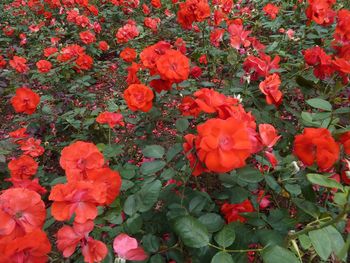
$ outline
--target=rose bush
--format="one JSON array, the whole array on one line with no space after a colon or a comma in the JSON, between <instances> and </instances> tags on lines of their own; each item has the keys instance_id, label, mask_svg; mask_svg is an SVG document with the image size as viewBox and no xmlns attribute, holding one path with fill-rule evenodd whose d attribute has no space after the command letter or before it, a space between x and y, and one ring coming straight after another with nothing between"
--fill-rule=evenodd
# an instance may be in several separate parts
<instances>
[{"instance_id":1,"label":"rose bush","mask_svg":"<svg viewBox=\"0 0 350 263\"><path fill-rule=\"evenodd\" d=\"M3 0L0 4L0 111L1 115L0 142L0 263L19 262L126 262L175 263L196 262L206 263L258 262L273 263L316 262L349 262L350 230L350 85L350 5L348 1L334 0L235 0L150 0Z\"/></svg>"}]
</instances>

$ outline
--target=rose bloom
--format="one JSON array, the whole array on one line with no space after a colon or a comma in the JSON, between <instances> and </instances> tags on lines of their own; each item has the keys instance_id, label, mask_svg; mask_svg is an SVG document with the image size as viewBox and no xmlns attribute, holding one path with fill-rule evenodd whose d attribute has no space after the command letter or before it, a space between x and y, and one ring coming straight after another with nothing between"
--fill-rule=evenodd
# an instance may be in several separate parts
<instances>
[{"instance_id":1,"label":"rose bloom","mask_svg":"<svg viewBox=\"0 0 350 263\"><path fill-rule=\"evenodd\" d=\"M122 120L123 118L122 114L118 113L110 112L102 112L97 116L96 121L101 124L108 124L110 128L112 128L116 126L117 124L123 126L124 126L124 124Z\"/></svg>"},{"instance_id":2,"label":"rose bloom","mask_svg":"<svg viewBox=\"0 0 350 263\"><path fill-rule=\"evenodd\" d=\"M232 117L225 120L219 119L209 119L203 124L197 126L198 135L195 143L198 157L201 162L205 163L206 167L211 171L219 173L223 173L231 171L231 170L245 166L245 160L252 154L253 146L246 122L240 121Z\"/></svg>"},{"instance_id":3,"label":"rose bloom","mask_svg":"<svg viewBox=\"0 0 350 263\"><path fill-rule=\"evenodd\" d=\"M302 134L295 136L294 145L294 155L298 157L306 166L310 166L316 163L321 170L326 170L332 167L338 159L340 151L339 146L335 141L332 136L329 130L325 128L305 128Z\"/></svg>"},{"instance_id":4,"label":"rose bloom","mask_svg":"<svg viewBox=\"0 0 350 263\"><path fill-rule=\"evenodd\" d=\"M263 81L259 84L259 88L261 91L266 97L266 101L269 105L273 104L277 107L282 103L282 99L283 95L281 91L279 89L281 82L280 78L278 74L274 73L274 74L267 76L264 81Z\"/></svg>"},{"instance_id":5,"label":"rose bloom","mask_svg":"<svg viewBox=\"0 0 350 263\"><path fill-rule=\"evenodd\" d=\"M95 34L89 31L84 31L79 34L80 38L84 44L88 44L87 45L95 42L96 40Z\"/></svg>"},{"instance_id":6,"label":"rose bloom","mask_svg":"<svg viewBox=\"0 0 350 263\"><path fill-rule=\"evenodd\" d=\"M279 12L279 7L273 4L269 3L265 6L264 6L263 10L265 13L265 14L269 16L271 20L274 20L277 16L277 15Z\"/></svg>"},{"instance_id":7,"label":"rose bloom","mask_svg":"<svg viewBox=\"0 0 350 263\"><path fill-rule=\"evenodd\" d=\"M93 62L93 58L90 56L86 54L81 54L75 62L78 68L78 69L83 70L88 70L92 68Z\"/></svg>"},{"instance_id":8,"label":"rose bloom","mask_svg":"<svg viewBox=\"0 0 350 263\"><path fill-rule=\"evenodd\" d=\"M87 178L87 172L91 170L102 168L105 162L103 155L99 150L96 145L92 143L80 141L76 141L70 145L63 148L61 155L60 162L60 166L65 170L68 181L73 180L81 180Z\"/></svg>"},{"instance_id":9,"label":"rose bloom","mask_svg":"<svg viewBox=\"0 0 350 263\"><path fill-rule=\"evenodd\" d=\"M109 46L107 42L105 41L100 41L99 44L99 48L101 51L105 51L109 50Z\"/></svg>"},{"instance_id":10,"label":"rose bloom","mask_svg":"<svg viewBox=\"0 0 350 263\"><path fill-rule=\"evenodd\" d=\"M31 157L27 155L23 155L19 157L19 158L11 160L8 165L8 168L10 172L11 177L13 178L24 179L28 179L32 177L32 176L36 174L38 167L38 163Z\"/></svg>"},{"instance_id":11,"label":"rose bloom","mask_svg":"<svg viewBox=\"0 0 350 263\"><path fill-rule=\"evenodd\" d=\"M41 60L36 63L36 67L37 66L39 72L42 73L46 73L50 71L52 67L52 66L51 62L50 62L46 60Z\"/></svg>"},{"instance_id":12,"label":"rose bloom","mask_svg":"<svg viewBox=\"0 0 350 263\"><path fill-rule=\"evenodd\" d=\"M152 103L154 96L154 95L151 89L146 86L142 84L131 84L124 92L124 98L128 106L132 111L136 111L139 110L145 112L146 112L150 111L152 107Z\"/></svg>"},{"instance_id":13,"label":"rose bloom","mask_svg":"<svg viewBox=\"0 0 350 263\"><path fill-rule=\"evenodd\" d=\"M121 58L126 62L130 62L134 61L137 55L136 50L132 48L126 47L126 48L122 50L120 54L120 58Z\"/></svg>"},{"instance_id":14,"label":"rose bloom","mask_svg":"<svg viewBox=\"0 0 350 263\"><path fill-rule=\"evenodd\" d=\"M22 236L17 237L14 239L9 239L4 242L0 243L0 253L1 257L0 259L0 263L9 263L22 262L41 263L48 262L49 257L48 256L51 250L51 245L49 241L45 232L39 229L34 229L33 231Z\"/></svg>"},{"instance_id":15,"label":"rose bloom","mask_svg":"<svg viewBox=\"0 0 350 263\"><path fill-rule=\"evenodd\" d=\"M45 204L41 199L40 195L34 191L23 188L10 188L2 192L0 196L0 238L6 236L10 235L14 237L28 233L34 230L43 226L46 216Z\"/></svg>"},{"instance_id":16,"label":"rose bloom","mask_svg":"<svg viewBox=\"0 0 350 263\"><path fill-rule=\"evenodd\" d=\"M21 87L16 89L16 93L14 97L11 99L11 103L13 107L17 113L22 113L22 112L30 115L34 113L40 101L40 96L36 93L34 92L30 89L26 87Z\"/></svg>"},{"instance_id":17,"label":"rose bloom","mask_svg":"<svg viewBox=\"0 0 350 263\"><path fill-rule=\"evenodd\" d=\"M47 57L48 57L58 52L58 49L54 47L47 47L49 48L45 48L44 51L44 56Z\"/></svg>"},{"instance_id":18,"label":"rose bloom","mask_svg":"<svg viewBox=\"0 0 350 263\"><path fill-rule=\"evenodd\" d=\"M24 73L28 71L29 69L29 68L26 64L27 60L25 58L17 56L14 56L12 60L10 60L10 66L16 70L16 71L20 73Z\"/></svg>"},{"instance_id":19,"label":"rose bloom","mask_svg":"<svg viewBox=\"0 0 350 263\"><path fill-rule=\"evenodd\" d=\"M158 72L162 79L168 80L177 83L187 80L190 72L190 66L189 59L184 55L180 52L175 50L167 50L164 55L163 55L157 60L156 64Z\"/></svg>"},{"instance_id":20,"label":"rose bloom","mask_svg":"<svg viewBox=\"0 0 350 263\"><path fill-rule=\"evenodd\" d=\"M41 140L39 139L37 140L33 138L27 138L29 139L19 141L20 147L24 154L31 155L29 156L36 157L41 156L44 152L44 148L39 144L41 144Z\"/></svg>"}]
</instances>

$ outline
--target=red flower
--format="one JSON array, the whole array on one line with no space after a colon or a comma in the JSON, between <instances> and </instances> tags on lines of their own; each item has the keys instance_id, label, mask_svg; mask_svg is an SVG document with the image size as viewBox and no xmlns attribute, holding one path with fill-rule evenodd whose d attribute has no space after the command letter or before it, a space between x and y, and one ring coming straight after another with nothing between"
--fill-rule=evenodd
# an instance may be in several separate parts
<instances>
[{"instance_id":1,"label":"red flower","mask_svg":"<svg viewBox=\"0 0 350 263\"><path fill-rule=\"evenodd\" d=\"M28 137L30 136L26 133L27 131L27 129L25 128L21 128L19 129L9 133L9 136L13 139L23 139Z\"/></svg>"},{"instance_id":2,"label":"red flower","mask_svg":"<svg viewBox=\"0 0 350 263\"><path fill-rule=\"evenodd\" d=\"M41 60L36 63L36 67L37 66L39 72L42 73L46 73L50 71L52 67L52 66L51 62L50 62L46 60Z\"/></svg>"},{"instance_id":3,"label":"red flower","mask_svg":"<svg viewBox=\"0 0 350 263\"><path fill-rule=\"evenodd\" d=\"M180 110L182 115L185 116L192 116L196 117L200 114L201 110L194 99L188 96L185 96L182 100L181 104L179 106L179 110Z\"/></svg>"},{"instance_id":4,"label":"red flower","mask_svg":"<svg viewBox=\"0 0 350 263\"><path fill-rule=\"evenodd\" d=\"M234 169L242 167L245 165L245 160L252 154L253 148L253 144L250 138L249 130L245 122L239 121L232 117L225 120L217 119L210 119L203 124L197 126L198 136L196 140L196 150L200 161L204 163L209 170L214 172L223 173L228 172Z\"/></svg>"},{"instance_id":5,"label":"red flower","mask_svg":"<svg viewBox=\"0 0 350 263\"><path fill-rule=\"evenodd\" d=\"M336 143L331 134L326 128L305 128L303 134L295 136L294 146L294 150L293 152L305 165L310 166L315 162L316 162L320 169L325 170L331 168L338 159L339 155L339 145Z\"/></svg>"},{"instance_id":6,"label":"red flower","mask_svg":"<svg viewBox=\"0 0 350 263\"><path fill-rule=\"evenodd\" d=\"M150 86L158 93L160 93L162 91L167 91L171 89L172 87L172 82L166 80L160 79L155 79L150 82Z\"/></svg>"},{"instance_id":7,"label":"red flower","mask_svg":"<svg viewBox=\"0 0 350 263\"><path fill-rule=\"evenodd\" d=\"M277 142L280 138L282 136L277 136L277 132L275 128L272 125L268 124L260 124L259 127L259 134L263 145L269 148L272 148Z\"/></svg>"},{"instance_id":8,"label":"red flower","mask_svg":"<svg viewBox=\"0 0 350 263\"><path fill-rule=\"evenodd\" d=\"M162 79L177 83L181 82L188 79L189 74L190 70L190 66L189 59L184 55L180 52L175 50L167 50L164 55L163 55L157 60L156 64L158 72Z\"/></svg>"},{"instance_id":9,"label":"red flower","mask_svg":"<svg viewBox=\"0 0 350 263\"><path fill-rule=\"evenodd\" d=\"M84 31L79 33L80 39L81 39L83 43L88 45L94 43L96 40L95 34L89 31Z\"/></svg>"},{"instance_id":10,"label":"red flower","mask_svg":"<svg viewBox=\"0 0 350 263\"><path fill-rule=\"evenodd\" d=\"M33 191L23 188L9 188L11 189L4 190L0 196L0 237L6 236L10 235L14 237L29 233L37 229L42 227L44 223L46 215L45 205L41 198L39 194Z\"/></svg>"},{"instance_id":11,"label":"red flower","mask_svg":"<svg viewBox=\"0 0 350 263\"><path fill-rule=\"evenodd\" d=\"M344 74L350 74L350 64L349 60L348 60L344 58L335 58L335 59L332 63L336 68L338 71Z\"/></svg>"},{"instance_id":12,"label":"red flower","mask_svg":"<svg viewBox=\"0 0 350 263\"><path fill-rule=\"evenodd\" d=\"M309 20L313 20L315 22L320 25L327 26L333 23L336 12L332 10L332 5L337 1L335 0L308 0L309 4L308 8L306 10L306 15Z\"/></svg>"},{"instance_id":13,"label":"red flower","mask_svg":"<svg viewBox=\"0 0 350 263\"><path fill-rule=\"evenodd\" d=\"M41 144L41 140L37 140L33 138L27 138L29 139L19 141L20 147L24 154L31 155L29 156L36 157L41 156L44 152L44 148L39 144Z\"/></svg>"},{"instance_id":14,"label":"red flower","mask_svg":"<svg viewBox=\"0 0 350 263\"><path fill-rule=\"evenodd\" d=\"M280 57L277 55L271 62L271 57L261 52L260 53L260 57L256 57L252 55L248 56L244 62L243 65L244 70L248 73L251 73L251 80L256 80L260 77L265 77L269 75L271 70L275 69L279 69L279 65Z\"/></svg>"},{"instance_id":15,"label":"red flower","mask_svg":"<svg viewBox=\"0 0 350 263\"><path fill-rule=\"evenodd\" d=\"M210 16L210 7L207 1L205 0L186 0L186 2L182 3L179 4L180 8L177 14L177 22L185 29L191 29L192 27L193 22L199 22L203 21Z\"/></svg>"},{"instance_id":16,"label":"red flower","mask_svg":"<svg viewBox=\"0 0 350 263\"><path fill-rule=\"evenodd\" d=\"M124 98L130 110L135 111L139 110L145 112L146 112L150 111L152 107L152 103L154 96L154 95L151 89L146 86L142 84L131 84L124 92Z\"/></svg>"},{"instance_id":17,"label":"red flower","mask_svg":"<svg viewBox=\"0 0 350 263\"><path fill-rule=\"evenodd\" d=\"M349 26L350 22L350 10L345 9L341 9L338 13L338 18L337 25L335 30L334 37L337 41L341 42L346 43L350 42L350 30Z\"/></svg>"},{"instance_id":18,"label":"red flower","mask_svg":"<svg viewBox=\"0 0 350 263\"><path fill-rule=\"evenodd\" d=\"M58 49L54 47L47 47L49 48L45 48L44 51L44 56L47 57L51 56L52 55L57 53L58 51Z\"/></svg>"},{"instance_id":19,"label":"red flower","mask_svg":"<svg viewBox=\"0 0 350 263\"><path fill-rule=\"evenodd\" d=\"M108 249L106 245L102 242L94 239L90 237L86 239L86 243L82 246L82 253L84 257L85 262L91 263L100 262L106 257L108 253Z\"/></svg>"},{"instance_id":20,"label":"red flower","mask_svg":"<svg viewBox=\"0 0 350 263\"><path fill-rule=\"evenodd\" d=\"M124 122L122 121L123 117L122 114L118 113L108 112L102 112L97 116L96 121L101 124L108 124L110 128L114 128L117 124L118 125L124 126Z\"/></svg>"},{"instance_id":21,"label":"red flower","mask_svg":"<svg viewBox=\"0 0 350 263\"><path fill-rule=\"evenodd\" d=\"M3 56L1 54L0 57L0 69L5 68L5 67L7 63Z\"/></svg>"},{"instance_id":22,"label":"red flower","mask_svg":"<svg viewBox=\"0 0 350 263\"><path fill-rule=\"evenodd\" d=\"M279 75L276 73L266 77L266 79L259 84L259 88L264 95L266 96L266 101L268 105L273 104L277 107L282 103L282 99L283 95L281 91L279 89L281 82Z\"/></svg>"},{"instance_id":23,"label":"red flower","mask_svg":"<svg viewBox=\"0 0 350 263\"><path fill-rule=\"evenodd\" d=\"M243 47L247 47L250 46L251 42L248 39L248 37L251 32L252 31L246 31L243 29L243 25L241 25L233 23L228 27L228 31L230 35L230 44L233 48L238 49L243 45Z\"/></svg>"},{"instance_id":24,"label":"red flower","mask_svg":"<svg viewBox=\"0 0 350 263\"><path fill-rule=\"evenodd\" d=\"M247 221L245 217L240 214L243 213L247 213L255 211L249 199L247 199L241 203L237 204L230 204L226 203L221 206L221 213L223 213L228 224L229 223L239 221L243 223Z\"/></svg>"},{"instance_id":25,"label":"red flower","mask_svg":"<svg viewBox=\"0 0 350 263\"><path fill-rule=\"evenodd\" d=\"M220 46L220 42L222 42L225 30L223 29L213 29L215 30L211 31L210 36L210 41L213 46L218 47Z\"/></svg>"},{"instance_id":26,"label":"red flower","mask_svg":"<svg viewBox=\"0 0 350 263\"><path fill-rule=\"evenodd\" d=\"M28 71L29 69L29 68L26 64L27 60L25 58L18 56L14 56L12 60L10 60L10 66L16 70L16 71L20 73L24 73Z\"/></svg>"},{"instance_id":27,"label":"red flower","mask_svg":"<svg viewBox=\"0 0 350 263\"><path fill-rule=\"evenodd\" d=\"M154 32L157 32L158 26L161 20L158 18L154 18L146 17L144 20L144 25L149 28Z\"/></svg>"},{"instance_id":28,"label":"red flower","mask_svg":"<svg viewBox=\"0 0 350 263\"><path fill-rule=\"evenodd\" d=\"M279 7L273 4L269 3L268 4L264 6L263 10L265 13L265 14L269 16L271 20L274 20L277 16L277 15L279 12Z\"/></svg>"},{"instance_id":29,"label":"red flower","mask_svg":"<svg viewBox=\"0 0 350 263\"><path fill-rule=\"evenodd\" d=\"M38 168L38 164L32 157L25 155L23 155L19 157L19 158L11 160L8 165L8 169L10 170L10 174L12 178L23 179L29 179L34 175L36 174Z\"/></svg>"},{"instance_id":30,"label":"red flower","mask_svg":"<svg viewBox=\"0 0 350 263\"><path fill-rule=\"evenodd\" d=\"M16 88L16 94L11 100L12 105L17 113L21 113L22 112L30 115L34 113L40 101L40 96L36 93L34 92L30 89L26 87Z\"/></svg>"},{"instance_id":31,"label":"red flower","mask_svg":"<svg viewBox=\"0 0 350 263\"><path fill-rule=\"evenodd\" d=\"M109 50L109 46L107 42L105 41L100 41L99 44L99 48L101 51L105 51Z\"/></svg>"},{"instance_id":32,"label":"red flower","mask_svg":"<svg viewBox=\"0 0 350 263\"><path fill-rule=\"evenodd\" d=\"M311 48L308 49L303 52L305 61L308 65L314 66L314 75L320 79L324 79L331 76L335 70L333 65L332 64L332 58L324 52L324 50L318 46Z\"/></svg>"},{"instance_id":33,"label":"red flower","mask_svg":"<svg viewBox=\"0 0 350 263\"><path fill-rule=\"evenodd\" d=\"M44 263L48 261L48 257L47 255L51 250L51 245L45 233L42 230L36 229L33 232L25 234L24 236L18 237L14 239L9 240L6 242L0 243L0 252L1 256L0 259L0 263L15 263L19 262Z\"/></svg>"},{"instance_id":34,"label":"red flower","mask_svg":"<svg viewBox=\"0 0 350 263\"><path fill-rule=\"evenodd\" d=\"M160 57L160 56L164 55L166 51L170 49L171 45L167 42L163 41L161 41L144 49L140 54L140 58L143 65L145 67L153 71L156 66L156 63Z\"/></svg>"},{"instance_id":35,"label":"red flower","mask_svg":"<svg viewBox=\"0 0 350 263\"><path fill-rule=\"evenodd\" d=\"M103 155L93 143L91 143L80 141L78 141L64 148L61 153L60 163L61 167L65 170L68 180L68 181L77 180L81 180L87 177L87 172L93 170L102 168L104 164L104 159Z\"/></svg>"},{"instance_id":36,"label":"red flower","mask_svg":"<svg viewBox=\"0 0 350 263\"><path fill-rule=\"evenodd\" d=\"M116 35L117 41L118 44L123 43L125 43L132 39L133 39L139 35L139 31L136 25L136 22L132 20L128 20L128 21L123 27L119 28Z\"/></svg>"},{"instance_id":37,"label":"red flower","mask_svg":"<svg viewBox=\"0 0 350 263\"><path fill-rule=\"evenodd\" d=\"M65 184L58 184L53 187L50 194L49 199L54 202L51 207L51 211L52 215L56 220L61 221L69 220L75 212L75 222L80 223L85 223L86 221L95 219L97 215L97 206L106 203L106 187L104 183L100 183L89 181L70 181Z\"/></svg>"},{"instance_id":38,"label":"red flower","mask_svg":"<svg viewBox=\"0 0 350 263\"><path fill-rule=\"evenodd\" d=\"M127 47L121 51L120 56L125 62L131 62L135 60L137 55L136 50L132 48Z\"/></svg>"},{"instance_id":39,"label":"red flower","mask_svg":"<svg viewBox=\"0 0 350 263\"><path fill-rule=\"evenodd\" d=\"M100 168L102 169L98 169L92 170L87 172L87 178L85 179L95 182L99 184L105 184L106 197L106 201L100 204L105 205L110 205L115 199L119 194L122 182L121 178L118 172L114 171L109 168Z\"/></svg>"},{"instance_id":40,"label":"red flower","mask_svg":"<svg viewBox=\"0 0 350 263\"><path fill-rule=\"evenodd\" d=\"M140 84L140 81L137 76L137 72L139 71L140 67L140 65L134 62L132 62L131 67L130 65L127 69L128 73L126 81L129 85L134 84Z\"/></svg>"},{"instance_id":41,"label":"red flower","mask_svg":"<svg viewBox=\"0 0 350 263\"><path fill-rule=\"evenodd\" d=\"M75 252L76 248L79 244L79 243L84 244L82 241L87 238L89 233L93 230L94 226L94 225L93 221L86 221L86 222L82 224L76 223L78 222L73 222L73 227L69 226L64 226L58 230L57 235L57 248L62 252L64 257L68 258L69 257Z\"/></svg>"},{"instance_id":42,"label":"red flower","mask_svg":"<svg viewBox=\"0 0 350 263\"><path fill-rule=\"evenodd\" d=\"M93 62L93 58L90 56L86 54L81 54L75 62L78 68L78 69L83 70L88 70L92 68Z\"/></svg>"},{"instance_id":43,"label":"red flower","mask_svg":"<svg viewBox=\"0 0 350 263\"><path fill-rule=\"evenodd\" d=\"M344 150L344 152L348 155L350 155L350 132L345 132L347 133L344 133L340 136L339 141L343 146Z\"/></svg>"}]
</instances>

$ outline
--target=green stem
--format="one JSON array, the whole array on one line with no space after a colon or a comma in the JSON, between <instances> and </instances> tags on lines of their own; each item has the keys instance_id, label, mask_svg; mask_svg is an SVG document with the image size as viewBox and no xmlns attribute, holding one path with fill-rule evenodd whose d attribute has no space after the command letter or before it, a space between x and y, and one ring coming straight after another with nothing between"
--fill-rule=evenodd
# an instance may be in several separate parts
<instances>
[{"instance_id":1,"label":"green stem","mask_svg":"<svg viewBox=\"0 0 350 263\"><path fill-rule=\"evenodd\" d=\"M211 247L215 248L224 252L231 253L238 253L255 252L260 252L264 250L264 248L258 249L242 249L234 250L222 248L217 246L210 243L208 245Z\"/></svg>"},{"instance_id":2,"label":"green stem","mask_svg":"<svg viewBox=\"0 0 350 263\"><path fill-rule=\"evenodd\" d=\"M111 145L111 129L109 126L108 135L108 144Z\"/></svg>"}]
</instances>

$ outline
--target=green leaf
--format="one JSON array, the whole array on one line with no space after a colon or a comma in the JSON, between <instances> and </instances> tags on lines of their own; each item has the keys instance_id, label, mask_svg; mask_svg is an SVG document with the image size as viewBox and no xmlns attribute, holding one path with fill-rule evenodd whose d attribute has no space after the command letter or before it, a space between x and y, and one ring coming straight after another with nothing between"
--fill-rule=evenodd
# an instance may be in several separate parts
<instances>
[{"instance_id":1,"label":"green leaf","mask_svg":"<svg viewBox=\"0 0 350 263\"><path fill-rule=\"evenodd\" d=\"M143 212L145 212L152 208L155 203L157 202L162 185L159 179L148 184L145 184L137 194L137 197L138 211Z\"/></svg>"},{"instance_id":2,"label":"green leaf","mask_svg":"<svg viewBox=\"0 0 350 263\"><path fill-rule=\"evenodd\" d=\"M153 253L158 251L160 245L158 237L155 237L157 236L150 234L146 234L142 239L142 244L146 251Z\"/></svg>"},{"instance_id":3,"label":"green leaf","mask_svg":"<svg viewBox=\"0 0 350 263\"><path fill-rule=\"evenodd\" d=\"M143 163L141 166L140 170L143 175L148 175L153 174L161 170L165 167L166 163L164 161L158 160L157 161L147 162Z\"/></svg>"},{"instance_id":4,"label":"green leaf","mask_svg":"<svg viewBox=\"0 0 350 263\"><path fill-rule=\"evenodd\" d=\"M309 249L312 244L311 245L311 241L309 237L305 234L301 235L298 238L303 249L307 250L308 249Z\"/></svg>"},{"instance_id":5,"label":"green leaf","mask_svg":"<svg viewBox=\"0 0 350 263\"><path fill-rule=\"evenodd\" d=\"M307 178L311 183L319 185L325 187L331 188L335 188L343 190L343 186L339 183L338 182L323 175L317 174L307 174L306 176Z\"/></svg>"},{"instance_id":6,"label":"green leaf","mask_svg":"<svg viewBox=\"0 0 350 263\"><path fill-rule=\"evenodd\" d=\"M306 213L310 215L315 218L318 218L320 214L320 212L317 206L312 202L305 200L297 198L292 199L292 200L294 204L295 203L298 208L302 210Z\"/></svg>"},{"instance_id":7,"label":"green leaf","mask_svg":"<svg viewBox=\"0 0 350 263\"><path fill-rule=\"evenodd\" d=\"M212 258L211 263L234 263L233 259L232 259L231 255L225 252L221 251L222 252L219 252Z\"/></svg>"},{"instance_id":8,"label":"green leaf","mask_svg":"<svg viewBox=\"0 0 350 263\"><path fill-rule=\"evenodd\" d=\"M306 101L306 103L310 105L311 107L324 110L327 111L332 111L332 105L327 101L323 99L319 98L314 98Z\"/></svg>"},{"instance_id":9,"label":"green leaf","mask_svg":"<svg viewBox=\"0 0 350 263\"><path fill-rule=\"evenodd\" d=\"M162 146L158 145L148 145L150 146L146 146L142 151L142 152L145 157L152 158L162 158L165 152L165 150Z\"/></svg>"},{"instance_id":10,"label":"green leaf","mask_svg":"<svg viewBox=\"0 0 350 263\"><path fill-rule=\"evenodd\" d=\"M135 195L129 195L124 204L124 211L127 215L131 216L135 214L136 213L138 208L137 205Z\"/></svg>"},{"instance_id":11,"label":"green leaf","mask_svg":"<svg viewBox=\"0 0 350 263\"><path fill-rule=\"evenodd\" d=\"M174 230L178 236L179 236L186 246L194 248L198 248L203 247L208 245L209 241L209 235L207 230L205 226L196 219L190 216L182 216L184 217L177 218L175 221L174 226Z\"/></svg>"},{"instance_id":12,"label":"green leaf","mask_svg":"<svg viewBox=\"0 0 350 263\"><path fill-rule=\"evenodd\" d=\"M231 245L232 245L235 239L235 230L233 225L231 224L227 224L229 225L225 225L214 237L215 240L220 246L225 248L230 246Z\"/></svg>"},{"instance_id":13,"label":"green leaf","mask_svg":"<svg viewBox=\"0 0 350 263\"><path fill-rule=\"evenodd\" d=\"M51 181L50 186L53 186L58 184L62 184L67 182L67 180L66 176L60 176L62 177L58 177Z\"/></svg>"},{"instance_id":14,"label":"green leaf","mask_svg":"<svg viewBox=\"0 0 350 263\"><path fill-rule=\"evenodd\" d=\"M345 244L344 240L342 236L336 228L332 226L328 226L323 229L328 233L328 236L331 241L331 244L332 250L338 257L340 253ZM345 260L347 257L347 255L343 255L341 259L345 261Z\"/></svg>"},{"instance_id":15,"label":"green leaf","mask_svg":"<svg viewBox=\"0 0 350 263\"><path fill-rule=\"evenodd\" d=\"M186 131L189 126L189 121L185 118L179 118L181 119L177 119L175 125L177 130L182 133L182 132Z\"/></svg>"},{"instance_id":16,"label":"green leaf","mask_svg":"<svg viewBox=\"0 0 350 263\"><path fill-rule=\"evenodd\" d=\"M299 263L299 262L296 256L290 251L286 249L279 246L275 246L265 249L262 253L262 255L264 263Z\"/></svg>"},{"instance_id":17,"label":"green leaf","mask_svg":"<svg viewBox=\"0 0 350 263\"><path fill-rule=\"evenodd\" d=\"M207 213L198 218L198 219L202 224L206 226L209 232L212 233L216 232L221 229L225 222L220 215L213 213Z\"/></svg>"},{"instance_id":18,"label":"green leaf","mask_svg":"<svg viewBox=\"0 0 350 263\"><path fill-rule=\"evenodd\" d=\"M320 230L316 230L309 232L309 237L314 248L316 252L320 257L321 259L326 260L327 260L330 255L332 251L332 243L329 236L328 237L328 232L324 229L318 229Z\"/></svg>"},{"instance_id":19,"label":"green leaf","mask_svg":"<svg viewBox=\"0 0 350 263\"><path fill-rule=\"evenodd\" d=\"M260 171L251 167L247 166L247 167L240 169L237 170L238 178L243 181L249 183L257 183L263 180L264 178Z\"/></svg>"}]
</instances>

